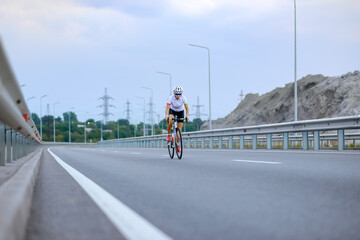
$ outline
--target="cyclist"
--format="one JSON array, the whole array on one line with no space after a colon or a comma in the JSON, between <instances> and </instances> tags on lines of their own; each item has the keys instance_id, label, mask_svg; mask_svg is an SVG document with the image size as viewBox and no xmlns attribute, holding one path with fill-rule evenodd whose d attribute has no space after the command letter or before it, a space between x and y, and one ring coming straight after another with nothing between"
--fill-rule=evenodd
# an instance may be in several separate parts
<instances>
[{"instance_id":1,"label":"cyclist","mask_svg":"<svg viewBox=\"0 0 360 240\"><path fill-rule=\"evenodd\" d=\"M178 85L178 86L175 87L173 91L174 95L170 96L167 102L166 111L165 109L166 121L168 121L169 121L168 131L167 142L171 141L171 131L174 117L177 116L178 122L178 127L181 133L182 131L183 122L184 114L184 107L185 105L186 113L186 117L185 119L187 123L188 119L189 111L188 104L186 98L182 95L183 91L182 87ZM181 153L181 149L179 145L177 145L177 151ZM177 142L179 143L181 139L177 138ZM171 121L170 122L169 119L170 117Z\"/></svg>"}]
</instances>

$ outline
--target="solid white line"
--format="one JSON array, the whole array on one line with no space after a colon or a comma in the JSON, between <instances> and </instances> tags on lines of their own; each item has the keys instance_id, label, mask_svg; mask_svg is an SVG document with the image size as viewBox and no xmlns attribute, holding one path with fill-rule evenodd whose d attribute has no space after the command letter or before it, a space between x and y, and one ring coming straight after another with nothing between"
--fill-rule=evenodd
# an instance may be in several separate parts
<instances>
[{"instance_id":1,"label":"solid white line","mask_svg":"<svg viewBox=\"0 0 360 240\"><path fill-rule=\"evenodd\" d=\"M197 148L199 149L191 148L186 148L186 151L200 151L221 152L229 152L250 153L284 153L305 154L327 154L332 153L330 154L335 154L348 155L346 154L353 155L360 155L360 151L352 150L347 150L345 151L350 151L348 152L332 150L321 150L317 151L311 150L299 150L301 149L293 150L262 150L242 149L244 150L236 149L205 149Z\"/></svg>"},{"instance_id":2,"label":"solid white line","mask_svg":"<svg viewBox=\"0 0 360 240\"><path fill-rule=\"evenodd\" d=\"M88 194L115 226L127 239L132 240L155 239L172 239L145 219L102 188L94 182L66 163L48 149L48 151L63 168L71 175Z\"/></svg>"},{"instance_id":3,"label":"solid white line","mask_svg":"<svg viewBox=\"0 0 360 240\"><path fill-rule=\"evenodd\" d=\"M245 160L233 160L231 161L240 162L253 163L257 163L272 164L282 164L282 162L277 162L261 161Z\"/></svg>"},{"instance_id":4,"label":"solid white line","mask_svg":"<svg viewBox=\"0 0 360 240\"><path fill-rule=\"evenodd\" d=\"M141 153L135 152L131 152L131 154L134 154L139 155L143 153Z\"/></svg>"}]
</instances>

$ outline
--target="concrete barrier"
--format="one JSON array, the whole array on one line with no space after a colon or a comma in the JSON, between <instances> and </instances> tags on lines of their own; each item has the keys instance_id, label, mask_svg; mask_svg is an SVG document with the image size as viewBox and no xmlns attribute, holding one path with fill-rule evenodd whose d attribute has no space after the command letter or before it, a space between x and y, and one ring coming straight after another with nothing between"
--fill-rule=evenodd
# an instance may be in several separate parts
<instances>
[{"instance_id":1,"label":"concrete barrier","mask_svg":"<svg viewBox=\"0 0 360 240\"><path fill-rule=\"evenodd\" d=\"M34 188L40 165L40 160L43 152L43 148L39 148L36 152L14 175L0 186L0 240L17 240L24 239L26 231L27 222L29 218L32 202Z\"/></svg>"}]
</instances>

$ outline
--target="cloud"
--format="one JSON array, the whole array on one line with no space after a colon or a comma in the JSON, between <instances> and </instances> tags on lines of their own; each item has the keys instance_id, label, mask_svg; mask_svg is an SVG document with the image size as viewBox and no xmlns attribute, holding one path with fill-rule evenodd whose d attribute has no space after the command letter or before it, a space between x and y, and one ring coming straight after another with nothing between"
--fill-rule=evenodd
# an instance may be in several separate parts
<instances>
[{"instance_id":1,"label":"cloud","mask_svg":"<svg viewBox=\"0 0 360 240\"><path fill-rule=\"evenodd\" d=\"M77 44L79 45L88 44L92 45L100 43L102 44L112 42L124 43L130 39L135 37L137 33L139 24L139 20L132 16L124 13L119 10L104 7L100 8L76 4L73 0L54 0L50 1L44 0L34 0L30 1L24 0L2 0L0 7L0 27L3 33L10 34L18 38L27 39L27 41L40 42L48 44Z\"/></svg>"},{"instance_id":2,"label":"cloud","mask_svg":"<svg viewBox=\"0 0 360 240\"><path fill-rule=\"evenodd\" d=\"M212 0L171 0L169 5L172 10L177 13L183 15L191 17L210 17L214 14L218 14L220 12L226 14L226 18L238 19L242 19L246 20L251 19L257 19L262 18L269 14L273 14L281 9L285 5L284 1L278 0Z\"/></svg>"}]
</instances>

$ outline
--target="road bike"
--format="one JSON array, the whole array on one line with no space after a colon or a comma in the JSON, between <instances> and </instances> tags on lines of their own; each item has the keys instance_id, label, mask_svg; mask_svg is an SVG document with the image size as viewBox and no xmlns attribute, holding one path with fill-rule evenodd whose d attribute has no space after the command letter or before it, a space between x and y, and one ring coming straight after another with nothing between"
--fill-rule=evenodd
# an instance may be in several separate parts
<instances>
[{"instance_id":1,"label":"road bike","mask_svg":"<svg viewBox=\"0 0 360 240\"><path fill-rule=\"evenodd\" d=\"M182 158L183 150L183 144L182 139L181 132L177 125L177 122L180 120L184 120L184 118L180 118L178 119L176 115L175 118L169 119L169 121L172 120L174 120L171 131L171 141L167 143L169 155L172 160L174 156L174 152L176 151L176 156L177 154L178 159L181 159ZM181 150L179 153L177 148L178 144ZM177 141L179 138L179 142Z\"/></svg>"}]
</instances>

